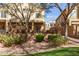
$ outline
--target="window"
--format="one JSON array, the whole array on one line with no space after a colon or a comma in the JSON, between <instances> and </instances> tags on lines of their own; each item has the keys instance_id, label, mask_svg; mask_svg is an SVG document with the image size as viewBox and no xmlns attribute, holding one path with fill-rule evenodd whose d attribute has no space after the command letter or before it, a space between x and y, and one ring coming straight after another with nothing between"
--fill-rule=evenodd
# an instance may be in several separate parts
<instances>
[{"instance_id":1,"label":"window","mask_svg":"<svg viewBox=\"0 0 79 59\"><path fill-rule=\"evenodd\" d=\"M1 11L0 14L1 19L2 18L6 18L6 12L5 11Z\"/></svg>"},{"instance_id":2,"label":"window","mask_svg":"<svg viewBox=\"0 0 79 59\"><path fill-rule=\"evenodd\" d=\"M36 18L40 18L40 13L36 13Z\"/></svg>"},{"instance_id":3,"label":"window","mask_svg":"<svg viewBox=\"0 0 79 59\"><path fill-rule=\"evenodd\" d=\"M40 30L41 26L35 26L35 30L34 31L38 33L40 33Z\"/></svg>"}]
</instances>

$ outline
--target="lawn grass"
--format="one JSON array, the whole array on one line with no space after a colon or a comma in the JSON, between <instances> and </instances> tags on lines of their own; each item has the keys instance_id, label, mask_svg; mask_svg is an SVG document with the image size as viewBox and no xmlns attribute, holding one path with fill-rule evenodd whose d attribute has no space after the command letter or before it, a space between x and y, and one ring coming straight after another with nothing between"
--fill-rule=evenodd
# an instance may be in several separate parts
<instances>
[{"instance_id":1,"label":"lawn grass","mask_svg":"<svg viewBox=\"0 0 79 59\"><path fill-rule=\"evenodd\" d=\"M68 48L63 48L56 50L51 50L53 51L39 53L32 54L32 56L79 56L79 47L72 47Z\"/></svg>"}]
</instances>

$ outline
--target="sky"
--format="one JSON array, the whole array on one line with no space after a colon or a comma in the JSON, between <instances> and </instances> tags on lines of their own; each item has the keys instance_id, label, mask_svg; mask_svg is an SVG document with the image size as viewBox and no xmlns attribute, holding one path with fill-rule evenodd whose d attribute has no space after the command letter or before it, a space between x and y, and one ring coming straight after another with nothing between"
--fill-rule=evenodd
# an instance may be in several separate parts
<instances>
[{"instance_id":1,"label":"sky","mask_svg":"<svg viewBox=\"0 0 79 59\"><path fill-rule=\"evenodd\" d=\"M55 21L60 14L61 14L59 10L58 9L58 8L52 6L52 7L49 8L45 10L45 15L44 16L46 23L50 23L51 21ZM66 7L68 5L65 3L61 3L59 4L63 11Z\"/></svg>"}]
</instances>

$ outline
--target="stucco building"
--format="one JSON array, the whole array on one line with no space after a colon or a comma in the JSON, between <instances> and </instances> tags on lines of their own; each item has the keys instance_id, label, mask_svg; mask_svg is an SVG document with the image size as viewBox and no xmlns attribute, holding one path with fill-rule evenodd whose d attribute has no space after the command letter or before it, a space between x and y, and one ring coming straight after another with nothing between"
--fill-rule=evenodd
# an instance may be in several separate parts
<instances>
[{"instance_id":1,"label":"stucco building","mask_svg":"<svg viewBox=\"0 0 79 59\"><path fill-rule=\"evenodd\" d=\"M78 36L79 34L79 5L75 7L73 11L72 9L72 12L70 14L68 20L69 18L68 22L68 26L67 24L68 28L67 30L68 32L68 36ZM63 35L65 35L65 27L63 21L64 23L64 20L63 15L60 15L56 20L56 28L58 29L58 33L59 32ZM65 9L64 11L66 12Z\"/></svg>"},{"instance_id":2,"label":"stucco building","mask_svg":"<svg viewBox=\"0 0 79 59\"><path fill-rule=\"evenodd\" d=\"M29 23L28 23L29 26L28 28L29 28L29 32L35 31L34 32L41 32L45 30L44 10L41 12L38 9L32 13L32 15L29 21ZM4 31L3 32L8 32L9 31L9 22L12 22L13 24L16 24L18 22L19 19L16 20L15 18L14 18L10 15L8 13L6 13L6 8L2 8L2 6L0 6L0 32ZM23 4L23 7L25 7L29 5ZM24 11L25 9L23 9ZM40 17L39 14L40 14ZM13 19L13 20L12 19ZM11 21L12 20L12 21Z\"/></svg>"}]
</instances>

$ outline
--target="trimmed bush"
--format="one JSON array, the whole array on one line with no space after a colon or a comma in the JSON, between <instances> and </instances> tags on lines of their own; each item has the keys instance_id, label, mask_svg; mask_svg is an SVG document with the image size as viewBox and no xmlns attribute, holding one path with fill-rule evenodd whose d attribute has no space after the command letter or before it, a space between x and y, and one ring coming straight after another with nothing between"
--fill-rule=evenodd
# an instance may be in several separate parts
<instances>
[{"instance_id":1,"label":"trimmed bush","mask_svg":"<svg viewBox=\"0 0 79 59\"><path fill-rule=\"evenodd\" d=\"M44 35L42 34L37 34L36 37L36 41L38 42L42 42L44 39Z\"/></svg>"},{"instance_id":2,"label":"trimmed bush","mask_svg":"<svg viewBox=\"0 0 79 59\"><path fill-rule=\"evenodd\" d=\"M20 43L24 42L24 38L23 40L20 36L15 35L17 36L11 35L0 35L0 41L6 46L10 46L14 44L22 44Z\"/></svg>"},{"instance_id":3,"label":"trimmed bush","mask_svg":"<svg viewBox=\"0 0 79 59\"><path fill-rule=\"evenodd\" d=\"M53 45L55 46L59 46L65 44L66 40L66 39L63 38L65 37L61 37L63 36L56 34L52 34L54 35L49 35L48 38L49 41L52 42Z\"/></svg>"}]
</instances>

